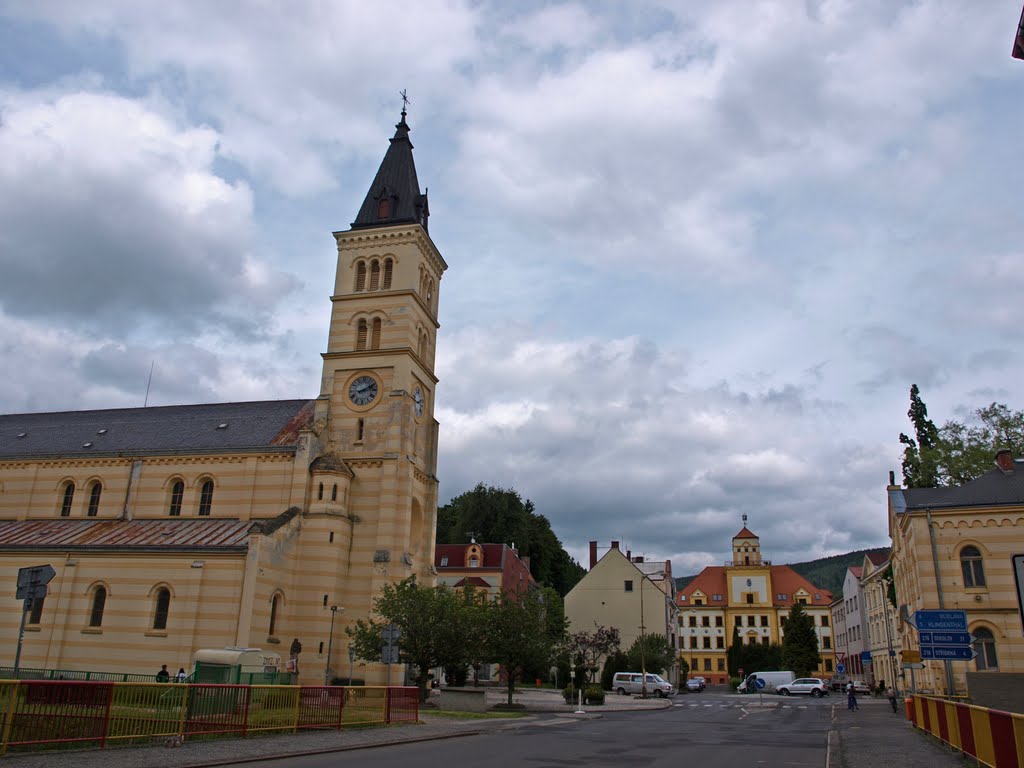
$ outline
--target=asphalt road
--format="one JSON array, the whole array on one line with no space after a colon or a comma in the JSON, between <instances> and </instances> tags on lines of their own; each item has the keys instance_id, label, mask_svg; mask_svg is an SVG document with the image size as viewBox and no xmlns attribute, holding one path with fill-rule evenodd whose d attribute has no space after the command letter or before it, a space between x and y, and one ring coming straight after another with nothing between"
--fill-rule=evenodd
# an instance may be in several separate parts
<instances>
[{"instance_id":1,"label":"asphalt road","mask_svg":"<svg viewBox=\"0 0 1024 768\"><path fill-rule=\"evenodd\" d=\"M576 720L553 716L508 723L474 736L365 750L274 760L272 765L290 768L309 768L371 765L375 768L411 768L450 765L508 768L536 767L645 765L654 768L677 768L681 763L724 768L759 765L768 768L825 767L834 698L818 700L774 697L761 708L754 697L704 695L681 697L671 709L643 712L610 712L599 718Z\"/></svg>"}]
</instances>

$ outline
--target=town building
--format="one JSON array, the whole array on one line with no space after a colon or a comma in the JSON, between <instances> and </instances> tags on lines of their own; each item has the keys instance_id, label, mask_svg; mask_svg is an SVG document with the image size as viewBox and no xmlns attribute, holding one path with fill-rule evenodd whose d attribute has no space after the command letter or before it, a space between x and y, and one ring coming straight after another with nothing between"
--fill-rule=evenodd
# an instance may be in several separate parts
<instances>
[{"instance_id":1,"label":"town building","mask_svg":"<svg viewBox=\"0 0 1024 768\"><path fill-rule=\"evenodd\" d=\"M0 415L0 579L10 585L7 607L0 619L0 664L13 665L23 603L13 597L20 569L48 563L56 572L45 593L29 605L20 662L22 667L142 673L189 666L196 650L232 646L276 651L298 669L299 683L317 683L348 664L345 626L368 615L382 585L414 575L432 584L438 482L434 368L440 281L447 265L428 234L428 204L418 185L405 111L351 228L334 233L337 261L319 395L290 400ZM385 681L384 666L364 659L358 675L371 684Z\"/></svg>"},{"instance_id":2,"label":"town building","mask_svg":"<svg viewBox=\"0 0 1024 768\"><path fill-rule=\"evenodd\" d=\"M813 619L822 665L811 673L827 678L833 674L835 662L830 610L832 594L815 586L786 565L773 565L771 561L762 559L759 538L747 528L745 514L742 529L732 538L732 559L723 566L707 566L688 584L677 593L676 601L679 609L680 656L688 662L692 675L702 675L711 682L721 684L728 683L727 653L735 628L744 644L764 644L781 643L784 623L792 606L799 603Z\"/></svg>"},{"instance_id":3,"label":"town building","mask_svg":"<svg viewBox=\"0 0 1024 768\"><path fill-rule=\"evenodd\" d=\"M968 673L1024 672L1024 642L1018 586L1014 570L1014 556L1024 553L1024 462L1009 451L998 452L993 470L959 486L928 488L900 488L891 474L888 489L889 532L892 542L891 564L898 607L899 650L920 651L919 635L912 623L916 610L953 609L964 611L977 655L973 660L921 661L925 668L914 670L913 682L919 690L960 694L969 692Z\"/></svg>"},{"instance_id":4,"label":"town building","mask_svg":"<svg viewBox=\"0 0 1024 768\"><path fill-rule=\"evenodd\" d=\"M674 584L670 561L650 561L620 550L618 541L612 541L609 550L598 560L598 543L592 540L589 545L590 559L589 570L565 597L564 604L570 632L593 632L596 625L619 630L621 649L625 652L642 635L662 634L673 649L679 649L677 612L674 600ZM668 670L647 670L662 673L671 683L679 685L678 665Z\"/></svg>"},{"instance_id":5,"label":"town building","mask_svg":"<svg viewBox=\"0 0 1024 768\"><path fill-rule=\"evenodd\" d=\"M871 656L868 641L869 637L865 609L865 597L862 587L861 581L865 568L873 570L887 561L886 555L879 553L865 553L865 564L848 567L844 577L841 595L831 605L836 663L844 665L846 674L854 679L868 681L872 676Z\"/></svg>"},{"instance_id":6,"label":"town building","mask_svg":"<svg viewBox=\"0 0 1024 768\"><path fill-rule=\"evenodd\" d=\"M898 627L898 616L895 602L889 558L866 555L861 569L860 594L862 607L861 618L866 628L862 658L866 672L865 679L874 689L880 685L887 686L896 682L901 671L901 660L899 656ZM903 685L896 685L901 691Z\"/></svg>"}]
</instances>

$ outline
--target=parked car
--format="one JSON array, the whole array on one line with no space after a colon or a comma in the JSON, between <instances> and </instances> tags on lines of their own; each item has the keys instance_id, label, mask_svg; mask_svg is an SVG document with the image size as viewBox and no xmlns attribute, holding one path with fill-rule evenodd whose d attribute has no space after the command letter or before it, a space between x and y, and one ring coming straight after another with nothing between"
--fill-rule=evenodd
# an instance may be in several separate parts
<instances>
[{"instance_id":1,"label":"parked car","mask_svg":"<svg viewBox=\"0 0 1024 768\"><path fill-rule=\"evenodd\" d=\"M675 695L676 691L674 686L657 674L647 673L646 678L646 685L642 674L638 672L619 672L614 675L611 689L621 695L634 694L642 694L645 688L648 695L663 697Z\"/></svg>"},{"instance_id":2,"label":"parked car","mask_svg":"<svg viewBox=\"0 0 1024 768\"><path fill-rule=\"evenodd\" d=\"M829 694L829 684L824 680L817 678L799 678L789 683L778 686L778 693L785 696L793 694L808 694L816 698Z\"/></svg>"},{"instance_id":3,"label":"parked car","mask_svg":"<svg viewBox=\"0 0 1024 768\"><path fill-rule=\"evenodd\" d=\"M705 678L701 677L695 677L687 680L686 685L687 690L693 692L700 692L704 690L706 686Z\"/></svg>"},{"instance_id":4,"label":"parked car","mask_svg":"<svg viewBox=\"0 0 1024 768\"><path fill-rule=\"evenodd\" d=\"M869 695L872 693L871 689L867 683L863 681L859 680L853 680L852 683L854 687L856 694L861 695Z\"/></svg>"}]
</instances>

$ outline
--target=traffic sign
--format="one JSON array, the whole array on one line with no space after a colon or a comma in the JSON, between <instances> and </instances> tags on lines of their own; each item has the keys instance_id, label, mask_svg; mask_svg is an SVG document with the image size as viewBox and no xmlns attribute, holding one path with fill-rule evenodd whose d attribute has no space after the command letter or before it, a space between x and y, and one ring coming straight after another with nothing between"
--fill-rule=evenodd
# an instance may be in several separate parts
<instances>
[{"instance_id":1,"label":"traffic sign","mask_svg":"<svg viewBox=\"0 0 1024 768\"><path fill-rule=\"evenodd\" d=\"M921 656L920 651L905 649L900 652L901 658L904 664L915 663L919 663L921 660Z\"/></svg>"},{"instance_id":2,"label":"traffic sign","mask_svg":"<svg viewBox=\"0 0 1024 768\"><path fill-rule=\"evenodd\" d=\"M835 669L838 674L842 674L845 673L846 669L845 665L841 663L836 665Z\"/></svg>"},{"instance_id":3,"label":"traffic sign","mask_svg":"<svg viewBox=\"0 0 1024 768\"><path fill-rule=\"evenodd\" d=\"M967 628L966 612L962 610L917 610L911 618L911 623L920 631L960 631L965 632Z\"/></svg>"},{"instance_id":4,"label":"traffic sign","mask_svg":"<svg viewBox=\"0 0 1024 768\"><path fill-rule=\"evenodd\" d=\"M48 593L48 589L46 585L42 584L32 584L21 587L18 587L16 591L16 598L30 601L45 598Z\"/></svg>"},{"instance_id":5,"label":"traffic sign","mask_svg":"<svg viewBox=\"0 0 1024 768\"><path fill-rule=\"evenodd\" d=\"M766 686L766 681L760 678L756 678L754 682L755 686L758 690L763 690Z\"/></svg>"},{"instance_id":6,"label":"traffic sign","mask_svg":"<svg viewBox=\"0 0 1024 768\"><path fill-rule=\"evenodd\" d=\"M937 645L922 646L921 647L921 658L927 660L963 660L968 661L974 658L978 655L976 650L969 646Z\"/></svg>"},{"instance_id":7,"label":"traffic sign","mask_svg":"<svg viewBox=\"0 0 1024 768\"><path fill-rule=\"evenodd\" d=\"M901 665L903 669L914 669L912 670L920 669L924 669L926 665L921 662L905 662Z\"/></svg>"},{"instance_id":8,"label":"traffic sign","mask_svg":"<svg viewBox=\"0 0 1024 768\"><path fill-rule=\"evenodd\" d=\"M923 632L919 632L920 643L923 645L955 645L970 646L977 638L968 632Z\"/></svg>"}]
</instances>

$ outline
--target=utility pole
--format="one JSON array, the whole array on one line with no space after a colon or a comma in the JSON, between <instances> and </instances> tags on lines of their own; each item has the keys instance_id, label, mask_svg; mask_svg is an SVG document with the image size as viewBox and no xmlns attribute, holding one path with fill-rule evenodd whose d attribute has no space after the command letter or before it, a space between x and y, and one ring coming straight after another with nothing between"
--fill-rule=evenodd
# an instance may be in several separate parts
<instances>
[{"instance_id":1,"label":"utility pole","mask_svg":"<svg viewBox=\"0 0 1024 768\"><path fill-rule=\"evenodd\" d=\"M641 697L647 699L645 655L645 636L644 613L643 586L645 578L641 572L639 592L640 600L640 617L641 621L640 628L641 632L640 636L641 666L642 679L641 690Z\"/></svg>"}]
</instances>

